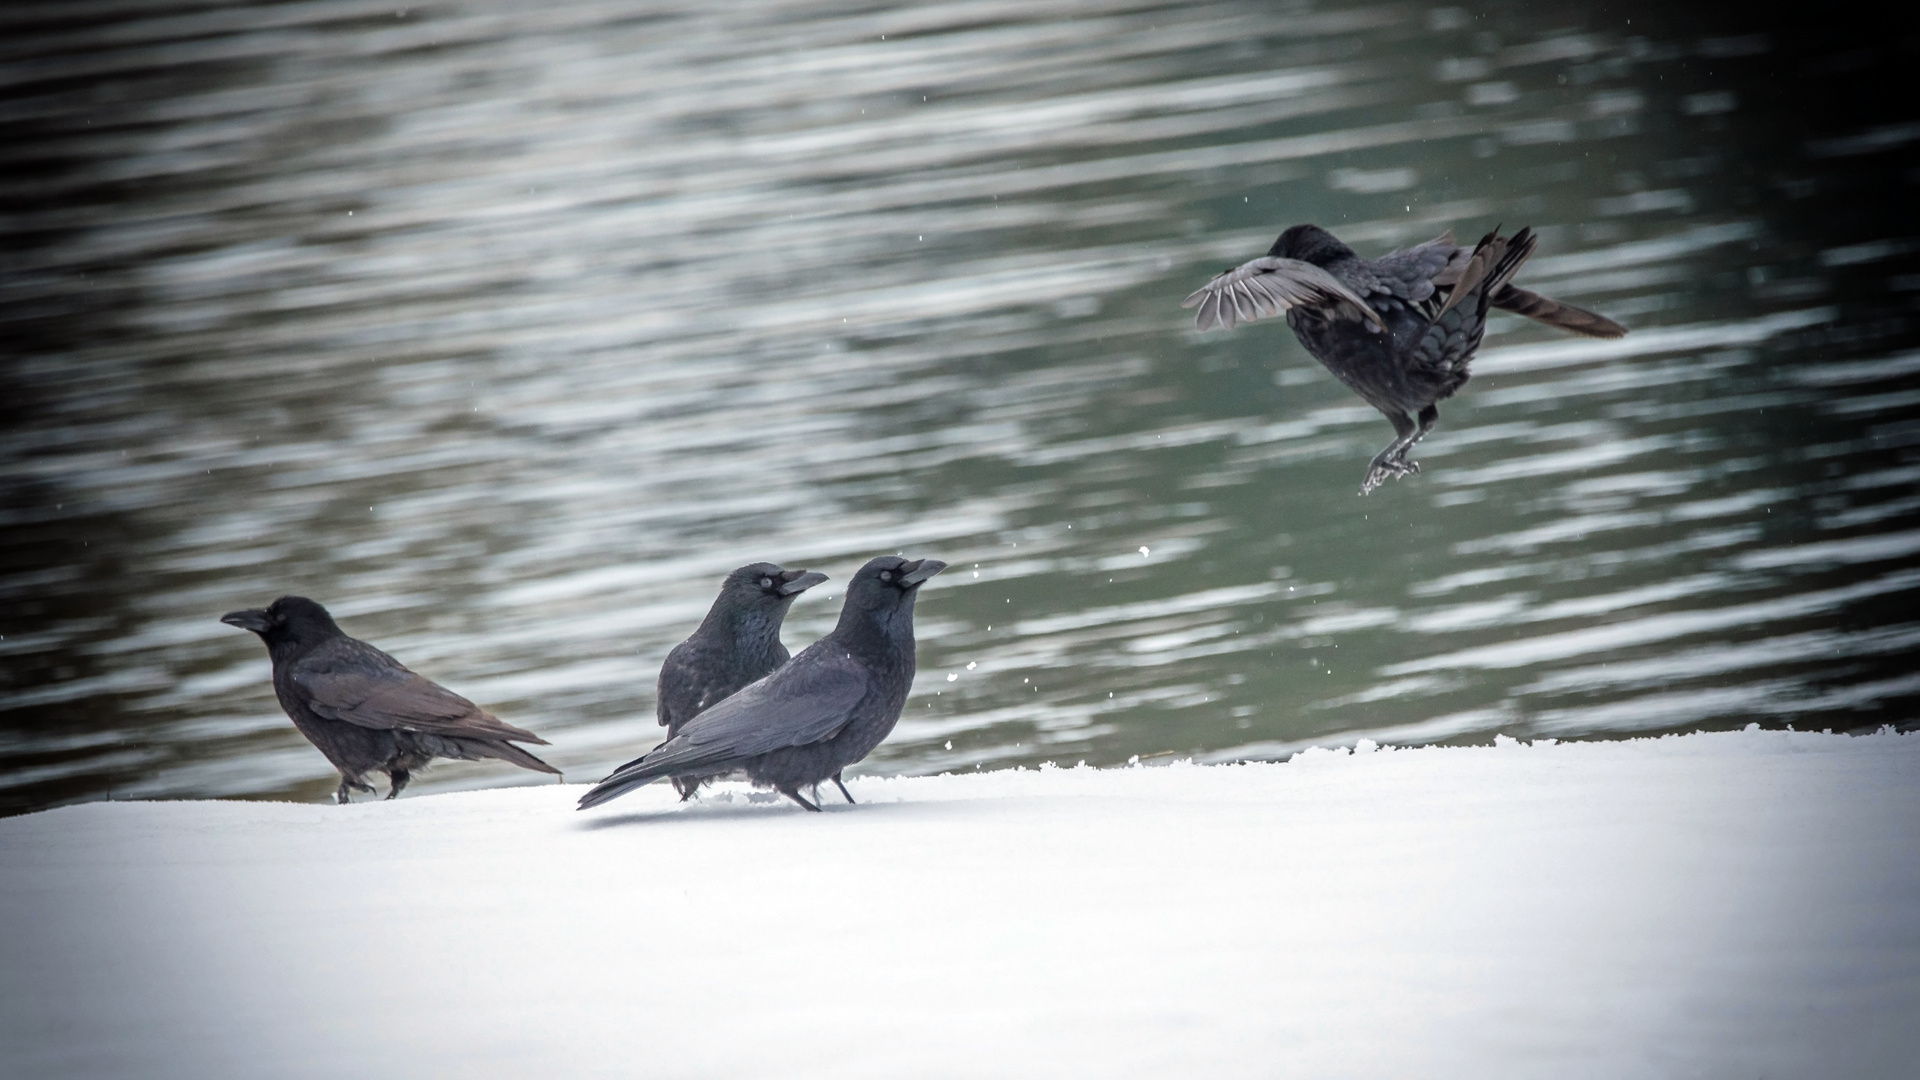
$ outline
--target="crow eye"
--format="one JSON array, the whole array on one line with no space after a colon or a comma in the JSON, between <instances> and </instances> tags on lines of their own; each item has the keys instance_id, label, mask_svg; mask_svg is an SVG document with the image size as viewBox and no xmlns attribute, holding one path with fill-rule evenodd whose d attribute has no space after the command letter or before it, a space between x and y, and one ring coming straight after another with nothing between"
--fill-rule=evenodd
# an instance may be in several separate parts
<instances>
[{"instance_id":1,"label":"crow eye","mask_svg":"<svg viewBox=\"0 0 1920 1080\"><path fill-rule=\"evenodd\" d=\"M892 571L882 570L879 576L883 582L890 582L893 578Z\"/></svg>"},{"instance_id":2,"label":"crow eye","mask_svg":"<svg viewBox=\"0 0 1920 1080\"><path fill-rule=\"evenodd\" d=\"M762 588L771 588L773 584L772 579L768 577L761 578L759 583Z\"/></svg>"}]
</instances>

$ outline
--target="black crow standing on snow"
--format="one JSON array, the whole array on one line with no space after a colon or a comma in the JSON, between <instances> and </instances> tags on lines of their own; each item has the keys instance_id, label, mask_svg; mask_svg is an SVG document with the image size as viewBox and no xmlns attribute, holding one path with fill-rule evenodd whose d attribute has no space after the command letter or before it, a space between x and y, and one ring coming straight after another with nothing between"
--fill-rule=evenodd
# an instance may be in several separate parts
<instances>
[{"instance_id":1,"label":"black crow standing on snow","mask_svg":"<svg viewBox=\"0 0 1920 1080\"><path fill-rule=\"evenodd\" d=\"M1482 338L1489 306L1509 310L1574 333L1601 338L1620 338L1627 329L1607 318L1512 285L1511 280L1534 249L1536 237L1525 227L1509 238L1490 232L1473 248L1456 246L1450 234L1367 261L1319 226L1305 224L1286 229L1265 256L1226 271L1186 298L1183 307L1199 306L1195 325L1201 331L1282 313L1304 347L1347 386L1391 420L1398 437L1372 461L1360 491L1363 496L1388 479L1419 472L1419 464L1406 458L1409 448L1431 430L1438 418L1437 403L1455 393L1469 379L1469 363Z\"/></svg>"},{"instance_id":2,"label":"black crow standing on snow","mask_svg":"<svg viewBox=\"0 0 1920 1080\"><path fill-rule=\"evenodd\" d=\"M395 798L408 783L412 772L437 757L470 760L492 758L558 776L560 771L511 743L546 744L539 736L496 719L477 705L410 671L389 655L342 632L322 605L303 597L285 596L263 609L234 611L220 617L222 622L257 633L268 647L277 699L297 728L339 770L342 780L334 795L337 803L348 803L350 789L371 793L376 789L362 781L363 774L376 769L387 772L391 785L387 799Z\"/></svg>"},{"instance_id":3,"label":"black crow standing on snow","mask_svg":"<svg viewBox=\"0 0 1920 1080\"><path fill-rule=\"evenodd\" d=\"M784 617L801 592L828 579L824 574L803 570L787 570L770 563L754 563L735 570L724 579L719 595L697 630L668 653L657 680L656 715L671 739L689 719L788 662L789 654L779 638ZM686 774L671 779L684 801L712 777Z\"/></svg>"},{"instance_id":4,"label":"black crow standing on snow","mask_svg":"<svg viewBox=\"0 0 1920 1080\"><path fill-rule=\"evenodd\" d=\"M742 769L754 783L774 788L809 811L820 809L798 792L838 775L844 767L860 761L891 732L900 714L915 673L914 602L918 588L947 565L932 558L912 561L885 555L870 561L852 577L836 628L769 675L700 713L649 753L619 768L580 799L580 810L598 805L663 776L709 775Z\"/></svg>"}]
</instances>

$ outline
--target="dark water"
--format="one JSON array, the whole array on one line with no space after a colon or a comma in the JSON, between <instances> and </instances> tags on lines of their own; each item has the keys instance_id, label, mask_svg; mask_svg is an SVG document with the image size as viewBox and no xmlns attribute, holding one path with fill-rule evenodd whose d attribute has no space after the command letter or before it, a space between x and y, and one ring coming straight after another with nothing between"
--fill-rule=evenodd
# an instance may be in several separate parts
<instances>
[{"instance_id":1,"label":"dark water","mask_svg":"<svg viewBox=\"0 0 1920 1080\"><path fill-rule=\"evenodd\" d=\"M0 12L3 289L0 805L13 810L108 796L324 796L336 780L274 706L263 648L215 616L295 591L326 601L351 631L553 742L549 760L588 781L653 741L651 678L730 567L763 557L845 576L872 553L935 555L955 565L922 595L920 680L897 733L862 768L894 774L1176 753L1210 760L1278 756L1310 743L1614 736L1766 723L1854 729L1911 721L1920 698L1920 261L1920 107L1896 85L1904 27L1859 20L1823 31L1734 8L1217 3L1183 6L961 0L896 12L825 4L436 3L417 7L318 0L277 5L39 4ZM1310 361L1277 322L1201 338L1176 303L1218 268L1261 253L1282 226L1314 220L1369 253L1438 233L1532 224L1543 240L1522 281L1632 325L1622 342L1579 341L1503 317L1411 478L1357 498L1363 467L1391 429ZM503 766L451 764L420 779L418 791L539 781ZM796 648L829 627L840 599L830 584L797 605L786 636Z\"/></svg>"}]
</instances>

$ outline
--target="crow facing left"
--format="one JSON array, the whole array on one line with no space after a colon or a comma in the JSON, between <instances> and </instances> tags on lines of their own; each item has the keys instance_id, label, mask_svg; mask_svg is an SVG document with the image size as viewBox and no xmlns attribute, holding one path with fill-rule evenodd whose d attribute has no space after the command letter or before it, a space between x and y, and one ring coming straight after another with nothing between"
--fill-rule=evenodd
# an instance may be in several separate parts
<instances>
[{"instance_id":1,"label":"crow facing left","mask_svg":"<svg viewBox=\"0 0 1920 1080\"><path fill-rule=\"evenodd\" d=\"M417 770L435 758L474 760L491 758L557 776L559 771L512 743L546 744L535 734L500 721L470 701L414 673L387 654L342 632L324 607L305 597L285 596L264 609L236 610L220 617L222 622L257 633L269 649L274 689L282 707L298 729L342 775L334 800L346 804L350 791L375 792L361 777L374 770L387 772L391 784L388 799L396 797Z\"/></svg>"}]
</instances>

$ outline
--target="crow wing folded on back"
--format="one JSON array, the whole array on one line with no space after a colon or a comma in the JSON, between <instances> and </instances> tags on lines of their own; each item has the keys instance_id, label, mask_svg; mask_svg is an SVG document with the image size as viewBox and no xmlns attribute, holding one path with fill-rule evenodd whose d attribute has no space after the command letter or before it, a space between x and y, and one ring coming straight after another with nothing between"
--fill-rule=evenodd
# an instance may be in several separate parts
<instances>
[{"instance_id":1,"label":"crow wing folded on back","mask_svg":"<svg viewBox=\"0 0 1920 1080\"><path fill-rule=\"evenodd\" d=\"M337 637L298 660L289 676L307 695L309 708L319 716L371 729L412 731L439 736L492 740L511 740L545 745L546 741L533 733L502 722L472 702L408 670L387 654L355 639Z\"/></svg>"},{"instance_id":2,"label":"crow wing folded on back","mask_svg":"<svg viewBox=\"0 0 1920 1080\"><path fill-rule=\"evenodd\" d=\"M822 650L802 663L795 661L719 703L688 722L677 737L636 762L667 769L677 764L699 765L722 759L749 758L784 748L811 744L831 738L849 721L852 709L868 691L868 675L865 668L838 650Z\"/></svg>"},{"instance_id":3,"label":"crow wing folded on back","mask_svg":"<svg viewBox=\"0 0 1920 1080\"><path fill-rule=\"evenodd\" d=\"M869 691L868 671L831 643L821 642L770 675L733 694L686 723L677 734L647 754L620 767L580 800L582 809L610 799L661 776L699 773L782 749L818 743L834 737L851 719L854 708Z\"/></svg>"},{"instance_id":4,"label":"crow wing folded on back","mask_svg":"<svg viewBox=\"0 0 1920 1080\"><path fill-rule=\"evenodd\" d=\"M1303 305L1328 308L1344 317L1382 328L1381 318L1358 292L1326 270L1305 261L1264 255L1220 274L1182 301L1182 308L1200 307L1196 315L1196 328L1203 331L1217 326L1231 330L1237 323L1285 313L1288 309Z\"/></svg>"}]
</instances>

